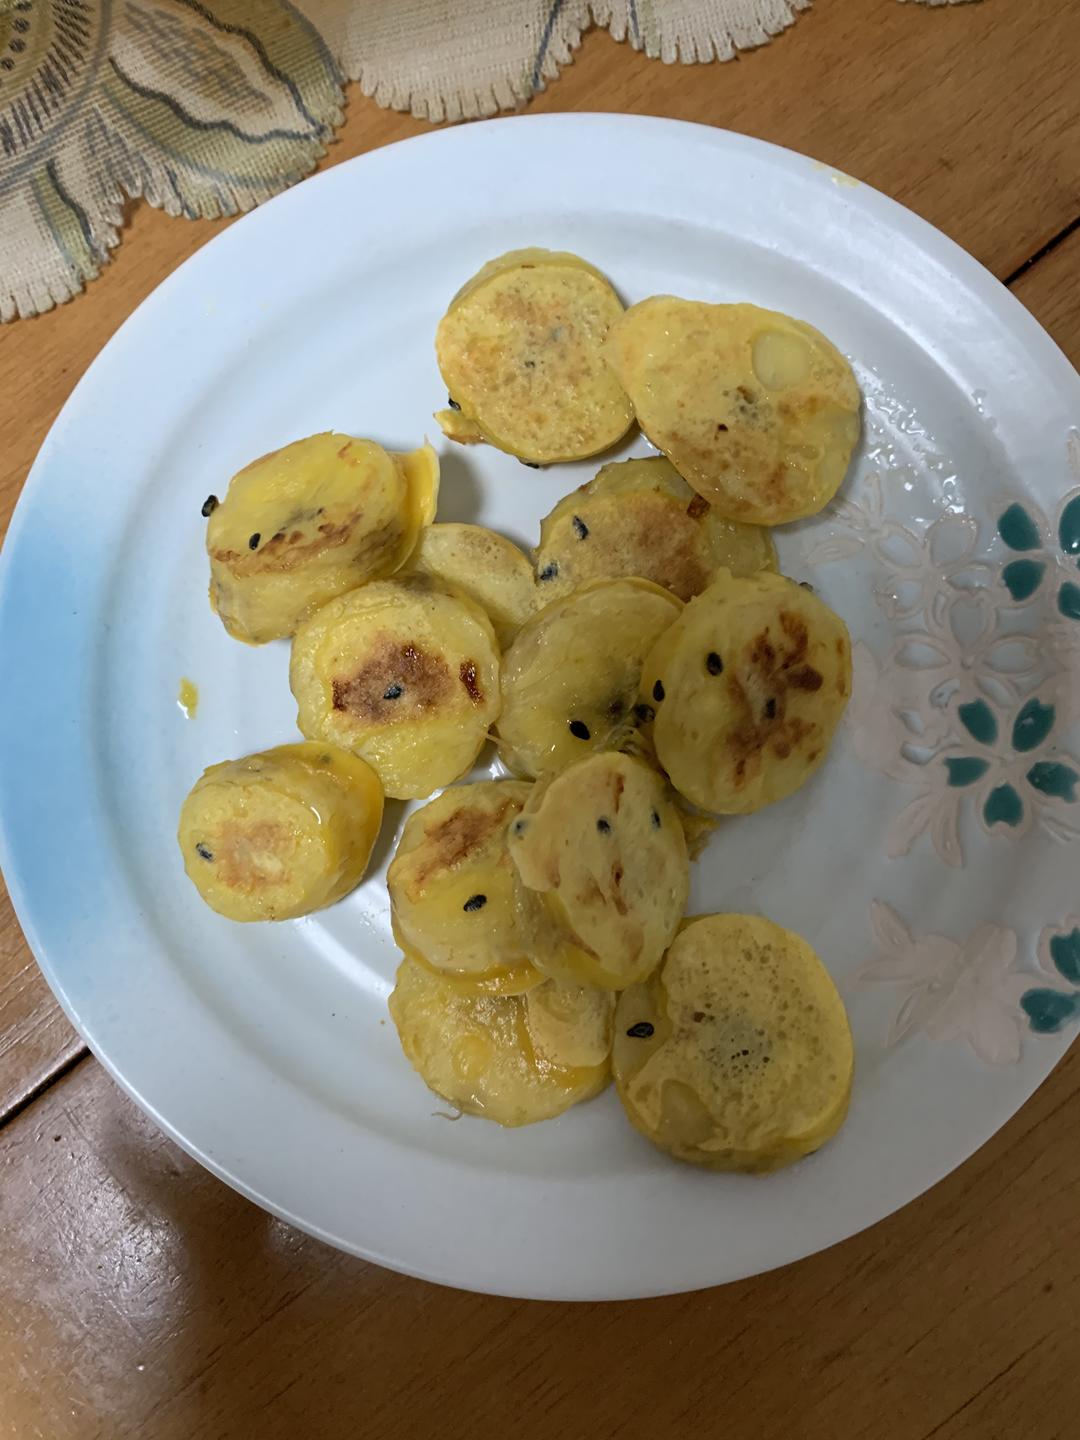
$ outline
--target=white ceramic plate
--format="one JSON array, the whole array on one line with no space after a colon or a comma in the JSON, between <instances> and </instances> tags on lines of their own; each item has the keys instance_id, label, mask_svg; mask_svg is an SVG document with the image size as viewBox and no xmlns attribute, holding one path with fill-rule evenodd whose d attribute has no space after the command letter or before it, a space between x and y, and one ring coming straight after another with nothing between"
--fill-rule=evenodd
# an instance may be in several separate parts
<instances>
[{"instance_id":1,"label":"white ceramic plate","mask_svg":"<svg viewBox=\"0 0 1080 1440\"><path fill-rule=\"evenodd\" d=\"M732 134L656 120L570 115L507 120L443 131L337 166L244 218L172 275L113 338L68 402L35 464L5 549L0 596L0 791L4 868L27 936L66 1012L120 1083L185 1149L260 1204L332 1243L390 1266L463 1287L537 1297L627 1297L709 1286L792 1260L853 1234L920 1194L983 1143L1033 1091L1065 1050L1080 1003L1074 738L1080 504L1067 508L1080 382L1059 351L1015 300L951 242L881 195L806 159ZM451 1124L402 1057L385 1006L395 968L383 876L402 810L393 805L370 878L344 904L298 923L236 927L205 909L184 876L173 830L182 797L205 764L295 737L285 643L253 651L229 640L207 606L201 502L246 461L289 440L332 426L403 449L436 432L430 413L444 402L431 341L448 296L490 255L531 243L582 252L609 273L628 301L667 291L714 301L747 299L820 325L851 358L866 394L865 435L840 502L778 537L784 570L815 585L853 628L858 682L849 720L824 770L788 803L722 826L695 871L691 908L760 911L809 937L849 1002L858 1047L853 1109L842 1134L812 1159L769 1179L713 1176L667 1162L629 1129L612 1092L552 1123L510 1132L470 1117ZM481 520L529 544L542 515L596 466L531 471L497 452L444 445L441 519ZM196 681L202 700L193 721L176 704L181 676Z\"/></svg>"}]
</instances>

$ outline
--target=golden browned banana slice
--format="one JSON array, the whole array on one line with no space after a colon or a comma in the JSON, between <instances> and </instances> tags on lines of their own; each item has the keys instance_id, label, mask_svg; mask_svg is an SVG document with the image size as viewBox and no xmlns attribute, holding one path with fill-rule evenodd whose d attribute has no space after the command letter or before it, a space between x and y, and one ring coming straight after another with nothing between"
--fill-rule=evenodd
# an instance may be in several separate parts
<instances>
[{"instance_id":1,"label":"golden browned banana slice","mask_svg":"<svg viewBox=\"0 0 1080 1440\"><path fill-rule=\"evenodd\" d=\"M583 991L570 991L564 999L537 1000L553 981L524 996L463 996L441 977L406 957L400 966L389 1006L405 1055L431 1089L462 1110L510 1127L552 1118L602 1090L610 1077L610 1012L603 1020L605 1003Z\"/></svg>"},{"instance_id":2,"label":"golden browned banana slice","mask_svg":"<svg viewBox=\"0 0 1080 1440\"><path fill-rule=\"evenodd\" d=\"M839 489L860 433L860 392L848 362L826 337L805 322L751 305L712 305L661 295L634 305L612 329L604 352L634 404L642 430L722 518L756 524L777 524L817 513Z\"/></svg>"},{"instance_id":3,"label":"golden browned banana slice","mask_svg":"<svg viewBox=\"0 0 1080 1440\"><path fill-rule=\"evenodd\" d=\"M383 791L376 775L362 759L323 743L294 743L209 767L195 784L181 810L178 837L187 873L208 905L226 917L238 921L293 919L336 902L354 888L364 874L383 816Z\"/></svg>"},{"instance_id":4,"label":"golden browned banana slice","mask_svg":"<svg viewBox=\"0 0 1080 1440\"><path fill-rule=\"evenodd\" d=\"M530 939L521 926L516 901L517 875L507 849L507 831L525 804L532 787L524 782L500 780L451 787L408 817L387 875L395 932L402 947L418 954L433 968L459 978L484 980L483 989L490 993L498 980L500 993L510 993L506 984L526 990L536 973L529 961Z\"/></svg>"},{"instance_id":5,"label":"golden browned banana slice","mask_svg":"<svg viewBox=\"0 0 1080 1440\"><path fill-rule=\"evenodd\" d=\"M740 575L776 567L775 551L768 530L717 518L709 503L688 486L665 457L652 457L604 465L594 479L562 500L541 523L540 544L536 554L536 575L544 575L543 592L551 601L592 580L638 575L662 586L684 601L703 591L721 567Z\"/></svg>"},{"instance_id":6,"label":"golden browned banana slice","mask_svg":"<svg viewBox=\"0 0 1080 1440\"><path fill-rule=\"evenodd\" d=\"M438 458L430 445L406 454L390 454L375 442L326 432L301 440L256 460L232 478L224 501L207 500L207 544L211 569L210 600L231 636L255 645L292 634L306 616L333 597L397 570L412 552L420 532L434 518L439 478Z\"/></svg>"},{"instance_id":7,"label":"golden browned banana slice","mask_svg":"<svg viewBox=\"0 0 1080 1440\"><path fill-rule=\"evenodd\" d=\"M523 552L508 539L483 527L467 524L444 523L432 525L421 533L417 546L401 575L422 574L450 593L462 593L479 605L491 620L500 648L506 649L537 607L538 599L531 566Z\"/></svg>"},{"instance_id":8,"label":"golden browned banana slice","mask_svg":"<svg viewBox=\"0 0 1080 1440\"><path fill-rule=\"evenodd\" d=\"M509 833L510 853L529 897L523 897L523 921L534 931L534 963L559 978L615 990L640 982L655 968L681 920L688 896L689 867L683 830L665 780L644 762L623 754L612 752L594 755L568 768L548 784L535 789Z\"/></svg>"},{"instance_id":9,"label":"golden browned banana slice","mask_svg":"<svg viewBox=\"0 0 1080 1440\"><path fill-rule=\"evenodd\" d=\"M333 741L366 759L380 777L386 794L397 798L421 798L459 778L472 765L499 711L499 655L488 617L468 598L440 593L421 577L406 581L378 581L331 601L296 630L292 650L289 681L298 705L298 727L306 737Z\"/></svg>"},{"instance_id":10,"label":"golden browned banana slice","mask_svg":"<svg viewBox=\"0 0 1080 1440\"><path fill-rule=\"evenodd\" d=\"M652 737L658 760L682 795L702 809L721 814L744 814L781 800L805 783L823 761L851 691L851 646L844 622L812 593L780 575L765 573L737 579L725 573L687 606L677 622L661 637L647 659L642 676L642 701L656 714Z\"/></svg>"},{"instance_id":11,"label":"golden browned banana slice","mask_svg":"<svg viewBox=\"0 0 1080 1440\"><path fill-rule=\"evenodd\" d=\"M656 973L644 984L625 991L618 1000L613 1062L618 1093L635 1128L675 1158L719 1170L769 1171L783 1166L819 1148L839 1130L848 1110L853 1068L853 1045L846 1011L830 975L810 946L800 937L761 917L711 914L687 921Z\"/></svg>"},{"instance_id":12,"label":"golden browned banana slice","mask_svg":"<svg viewBox=\"0 0 1080 1440\"><path fill-rule=\"evenodd\" d=\"M485 266L455 297L437 329L436 349L439 368L456 407L435 416L449 438L467 443L483 440L531 463L548 463L584 458L611 447L629 428L634 418L629 401L600 352L610 326L624 312L615 291L600 272L575 256L541 250L514 251Z\"/></svg>"},{"instance_id":13,"label":"golden browned banana slice","mask_svg":"<svg viewBox=\"0 0 1080 1440\"><path fill-rule=\"evenodd\" d=\"M500 755L514 772L533 777L556 772L593 750L605 748L629 726L644 661L656 640L678 617L682 605L672 594L643 579L597 581L548 606L528 621L504 657L502 667L502 712L498 726Z\"/></svg>"}]
</instances>

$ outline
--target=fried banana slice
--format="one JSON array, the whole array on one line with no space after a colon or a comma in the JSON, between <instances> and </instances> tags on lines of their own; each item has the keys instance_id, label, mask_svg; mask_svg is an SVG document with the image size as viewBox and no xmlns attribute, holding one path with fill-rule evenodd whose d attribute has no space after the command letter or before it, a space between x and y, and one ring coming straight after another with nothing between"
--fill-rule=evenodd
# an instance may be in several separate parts
<instances>
[{"instance_id":1,"label":"fried banana slice","mask_svg":"<svg viewBox=\"0 0 1080 1440\"><path fill-rule=\"evenodd\" d=\"M804 939L761 917L709 914L686 922L659 969L645 984L626 990L618 1000L613 1062L617 1089L631 1122L644 1136L675 1158L719 1170L768 1171L782 1167L819 1148L839 1130L848 1110L854 1060L852 1039L845 1007L827 970Z\"/></svg>"},{"instance_id":2,"label":"fried banana slice","mask_svg":"<svg viewBox=\"0 0 1080 1440\"><path fill-rule=\"evenodd\" d=\"M473 764L499 711L499 654L491 623L479 607L463 596L449 596L418 577L411 580L374 582L328 603L300 626L293 641L289 681L298 705L298 727L307 738L332 741L365 758L380 777L387 795L397 798L421 798L461 777Z\"/></svg>"},{"instance_id":3,"label":"fried banana slice","mask_svg":"<svg viewBox=\"0 0 1080 1440\"><path fill-rule=\"evenodd\" d=\"M656 714L651 736L657 758L680 794L700 808L718 814L745 814L782 799L804 784L823 762L851 691L851 645L844 622L815 595L779 574L763 573L737 579L723 572L709 589L691 601L649 654L642 673L642 701Z\"/></svg>"},{"instance_id":4,"label":"fried banana slice","mask_svg":"<svg viewBox=\"0 0 1080 1440\"><path fill-rule=\"evenodd\" d=\"M498 727L499 753L514 773L532 777L554 773L592 751L609 747L628 727L637 695L643 663L658 638L679 616L682 604L670 593L644 579L597 581L545 607L526 623L502 662L502 710Z\"/></svg>"},{"instance_id":5,"label":"fried banana slice","mask_svg":"<svg viewBox=\"0 0 1080 1440\"><path fill-rule=\"evenodd\" d=\"M411 553L423 528L434 519L439 480L438 458L430 445L406 454L391 454L374 442L331 432L299 440L252 463L233 477L223 502L210 497L206 542L211 569L210 599L230 636L255 645L291 635L302 620L333 597L398 570Z\"/></svg>"},{"instance_id":6,"label":"fried banana slice","mask_svg":"<svg viewBox=\"0 0 1080 1440\"><path fill-rule=\"evenodd\" d=\"M634 421L630 402L602 355L603 342L624 309L611 285L598 270L575 256L541 249L512 252L486 265L456 296L439 325L436 340L437 361L455 408L435 415L448 437L466 444L483 440L530 463L545 464L584 458L609 448L624 435Z\"/></svg>"},{"instance_id":7,"label":"fried banana slice","mask_svg":"<svg viewBox=\"0 0 1080 1440\"><path fill-rule=\"evenodd\" d=\"M690 488L665 457L651 457L607 464L591 481L563 499L541 523L540 544L535 555L536 576L546 576L541 588L550 602L593 580L638 576L655 582L685 601L703 591L722 567L737 575L777 569L775 551L768 529L720 519L707 501Z\"/></svg>"},{"instance_id":8,"label":"fried banana slice","mask_svg":"<svg viewBox=\"0 0 1080 1440\"><path fill-rule=\"evenodd\" d=\"M208 905L223 916L237 921L280 920L301 916L334 903L357 885L365 872L383 815L383 790L374 771L362 760L334 746L298 742L208 767L185 800L180 815L178 839L188 875Z\"/></svg>"},{"instance_id":9,"label":"fried banana slice","mask_svg":"<svg viewBox=\"0 0 1080 1440\"><path fill-rule=\"evenodd\" d=\"M824 335L805 322L748 304L718 306L661 295L634 305L611 329L604 353L633 402L642 430L722 519L769 526L816 514L833 497L843 480L860 433L860 392L849 363Z\"/></svg>"}]
</instances>

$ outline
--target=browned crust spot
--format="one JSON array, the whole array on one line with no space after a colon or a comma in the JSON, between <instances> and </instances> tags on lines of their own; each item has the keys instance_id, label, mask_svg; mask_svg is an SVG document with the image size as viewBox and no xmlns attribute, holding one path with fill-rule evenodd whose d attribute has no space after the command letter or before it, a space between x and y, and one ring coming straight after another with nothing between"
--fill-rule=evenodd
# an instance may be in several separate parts
<instances>
[{"instance_id":1,"label":"browned crust spot","mask_svg":"<svg viewBox=\"0 0 1080 1440\"><path fill-rule=\"evenodd\" d=\"M612 796L614 813L618 814L621 804L621 800L625 787L625 778L621 773L615 772L613 779Z\"/></svg>"},{"instance_id":2,"label":"browned crust spot","mask_svg":"<svg viewBox=\"0 0 1080 1440\"><path fill-rule=\"evenodd\" d=\"M483 808L465 801L446 818L424 829L424 859L414 873L414 885L421 889L434 874L454 869L471 854L486 844L503 826L507 815L520 809L520 803L508 797L493 808Z\"/></svg>"},{"instance_id":3,"label":"browned crust spot","mask_svg":"<svg viewBox=\"0 0 1080 1440\"><path fill-rule=\"evenodd\" d=\"M221 878L229 888L248 894L279 884L284 877L284 865L274 867L272 872L259 864L259 855L279 854L287 850L291 831L289 826L277 821L262 820L228 823L214 845Z\"/></svg>"},{"instance_id":4,"label":"browned crust spot","mask_svg":"<svg viewBox=\"0 0 1080 1440\"><path fill-rule=\"evenodd\" d=\"M612 894L612 903L617 913L621 916L625 916L628 912L628 905L621 893L621 886L624 875L624 870L621 864L617 863L612 866L611 874Z\"/></svg>"},{"instance_id":5,"label":"browned crust spot","mask_svg":"<svg viewBox=\"0 0 1080 1440\"><path fill-rule=\"evenodd\" d=\"M787 498L787 489L785 484L786 474L786 466L782 463L778 463L769 474L762 487L763 497L775 503L783 503Z\"/></svg>"},{"instance_id":6,"label":"browned crust spot","mask_svg":"<svg viewBox=\"0 0 1080 1440\"><path fill-rule=\"evenodd\" d=\"M727 690L740 716L727 735L727 747L733 761L732 770L735 787L740 789L760 767L760 759L767 748L777 759L786 760L817 727L797 716L787 715L787 698L792 693L810 693L822 688L823 675L804 661L809 642L808 627L800 615L781 610L778 623L784 637L775 641L767 626L748 643L745 653L749 684L744 684L737 674L727 672ZM768 699L767 709L761 702L762 695Z\"/></svg>"},{"instance_id":7,"label":"browned crust spot","mask_svg":"<svg viewBox=\"0 0 1080 1440\"><path fill-rule=\"evenodd\" d=\"M462 661L459 671L459 678L474 705L480 706L485 698L483 689L479 683L476 664L471 660Z\"/></svg>"},{"instance_id":8,"label":"browned crust spot","mask_svg":"<svg viewBox=\"0 0 1080 1440\"><path fill-rule=\"evenodd\" d=\"M820 672L806 664L797 670L790 671L786 677L788 686L793 689L808 692L815 692L820 689L823 683L823 677Z\"/></svg>"},{"instance_id":9,"label":"browned crust spot","mask_svg":"<svg viewBox=\"0 0 1080 1440\"><path fill-rule=\"evenodd\" d=\"M695 495L689 503L686 509L687 516L693 520L698 520L708 514L711 508L710 502L700 495Z\"/></svg>"},{"instance_id":10,"label":"browned crust spot","mask_svg":"<svg viewBox=\"0 0 1080 1440\"><path fill-rule=\"evenodd\" d=\"M210 551L212 560L228 567L237 577L290 572L306 564L318 554L347 545L356 535L362 523L362 511L356 510L340 521L325 521L310 529L306 528L322 511L313 515L300 513L255 551L216 549ZM365 561L370 553L392 546L404 531L400 521L394 520L373 534L366 536L362 551L355 558L358 562Z\"/></svg>"},{"instance_id":11,"label":"browned crust spot","mask_svg":"<svg viewBox=\"0 0 1080 1440\"><path fill-rule=\"evenodd\" d=\"M703 550L703 537L698 527L686 518L693 515L694 499L684 513L681 505L658 493L643 492L633 497L633 502L608 509L595 522L590 515L590 562L598 568L585 574L623 573L640 575L664 586L685 601L702 591L710 581L711 571ZM580 541L573 540L561 558L563 563L572 566L577 562ZM705 514L709 511L709 503L697 496Z\"/></svg>"},{"instance_id":12,"label":"browned crust spot","mask_svg":"<svg viewBox=\"0 0 1080 1440\"><path fill-rule=\"evenodd\" d=\"M332 703L335 710L345 712L363 724L376 725L390 723L407 715L415 716L435 709L450 696L453 682L448 665L439 656L423 651L410 642L403 645L395 635L378 636L366 662L351 677L334 677L332 681ZM397 697L386 698L395 687L401 687Z\"/></svg>"},{"instance_id":13,"label":"browned crust spot","mask_svg":"<svg viewBox=\"0 0 1080 1440\"><path fill-rule=\"evenodd\" d=\"M786 610L782 610L779 615L779 622L785 636L790 643L790 648L785 658L784 665L788 668L802 661L807 652L809 640L808 628L802 617Z\"/></svg>"},{"instance_id":14,"label":"browned crust spot","mask_svg":"<svg viewBox=\"0 0 1080 1440\"><path fill-rule=\"evenodd\" d=\"M587 873L577 891L576 898L577 904L584 908L594 907L598 905L602 907L606 904L606 899L595 877Z\"/></svg>"}]
</instances>

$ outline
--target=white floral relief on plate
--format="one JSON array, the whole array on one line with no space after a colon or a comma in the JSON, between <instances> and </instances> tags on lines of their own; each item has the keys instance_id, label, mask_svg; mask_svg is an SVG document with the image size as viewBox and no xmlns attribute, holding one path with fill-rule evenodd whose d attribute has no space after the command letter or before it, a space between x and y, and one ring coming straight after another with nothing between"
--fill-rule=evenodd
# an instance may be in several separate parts
<instances>
[{"instance_id":1,"label":"white floral relief on plate","mask_svg":"<svg viewBox=\"0 0 1080 1440\"><path fill-rule=\"evenodd\" d=\"M915 935L891 906L879 899L871 903L870 916L880 953L857 974L860 981L893 985L903 990L902 1000L890 1026L886 1044L892 1047L910 1034L920 1032L936 1042L966 1041L981 1060L993 1064L1016 1062L1020 1058L1023 1027L1022 1000L1032 984L1032 976L1016 970L1018 940L1015 931L993 923L980 926L963 944L938 934Z\"/></svg>"},{"instance_id":2,"label":"white floral relief on plate","mask_svg":"<svg viewBox=\"0 0 1080 1440\"><path fill-rule=\"evenodd\" d=\"M960 821L969 810L987 834L1018 839L1034 827L1061 842L1080 837L1080 761L1062 742L1062 734L1080 710L1080 487L1065 494L1052 524L1026 496L1003 496L983 522L968 513L947 512L928 525L902 523L886 514L881 474L871 473L857 500L840 498L827 510L839 527L809 548L809 565L828 565L867 553L873 565L873 601L895 629L889 650L879 657L863 640L853 646L853 692L847 718L856 755L865 766L917 791L887 827L886 854L900 857L925 836L941 860L955 867L966 863ZM1068 466L1080 481L1080 434L1073 430L1067 440ZM1004 559L991 557L995 533L1007 550Z\"/></svg>"},{"instance_id":3,"label":"white floral relief on plate","mask_svg":"<svg viewBox=\"0 0 1080 1440\"><path fill-rule=\"evenodd\" d=\"M878 898L870 905L870 921L878 946L877 955L855 975L859 983L893 986L900 992L900 1002L888 1029L885 1044L891 1048L912 1034L921 1033L933 1041L967 1043L977 1057L990 1065L1019 1061L1025 1026L1037 1035L1057 1035L1080 1020L1080 916L1068 916L1062 924L1044 927L1037 940L1035 972L1017 969L1019 943L1016 931L998 924L982 924L963 943L938 934L916 934L890 905Z\"/></svg>"}]
</instances>

